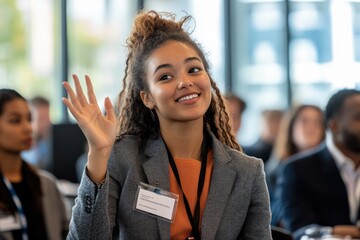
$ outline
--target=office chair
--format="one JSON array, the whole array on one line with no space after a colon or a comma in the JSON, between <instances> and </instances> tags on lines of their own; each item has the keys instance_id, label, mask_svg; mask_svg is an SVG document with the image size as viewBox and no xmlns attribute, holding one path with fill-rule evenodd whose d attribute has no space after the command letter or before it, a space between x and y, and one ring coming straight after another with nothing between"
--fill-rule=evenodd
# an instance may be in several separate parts
<instances>
[{"instance_id":1,"label":"office chair","mask_svg":"<svg viewBox=\"0 0 360 240\"><path fill-rule=\"evenodd\" d=\"M283 228L275 226L271 226L271 232L273 240L293 240L291 233Z\"/></svg>"}]
</instances>

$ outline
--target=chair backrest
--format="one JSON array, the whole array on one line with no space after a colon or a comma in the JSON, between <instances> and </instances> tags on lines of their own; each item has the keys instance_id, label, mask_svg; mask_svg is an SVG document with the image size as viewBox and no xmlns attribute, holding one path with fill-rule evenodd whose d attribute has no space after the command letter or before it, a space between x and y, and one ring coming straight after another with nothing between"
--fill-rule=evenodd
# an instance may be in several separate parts
<instances>
[{"instance_id":1,"label":"chair backrest","mask_svg":"<svg viewBox=\"0 0 360 240\"><path fill-rule=\"evenodd\" d=\"M84 148L86 139L78 125L73 123L62 123L60 124L54 124L52 127L52 137L51 150L53 163L53 167L52 172L58 179L62 179L77 183L78 179L76 173L76 168L75 166L77 158L84 152Z\"/></svg>"},{"instance_id":2,"label":"chair backrest","mask_svg":"<svg viewBox=\"0 0 360 240\"><path fill-rule=\"evenodd\" d=\"M271 232L273 240L293 240L291 233L283 228L275 226L271 226Z\"/></svg>"}]
</instances>

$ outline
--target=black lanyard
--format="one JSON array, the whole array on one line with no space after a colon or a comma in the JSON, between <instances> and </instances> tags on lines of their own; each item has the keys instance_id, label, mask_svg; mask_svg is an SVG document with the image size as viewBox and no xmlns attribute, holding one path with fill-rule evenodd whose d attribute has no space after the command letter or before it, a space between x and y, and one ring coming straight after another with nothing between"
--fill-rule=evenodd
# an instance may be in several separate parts
<instances>
[{"instance_id":1,"label":"black lanyard","mask_svg":"<svg viewBox=\"0 0 360 240\"><path fill-rule=\"evenodd\" d=\"M197 196L197 200L194 212L194 217L192 214L188 201L182 188L179 174L177 169L176 164L170 152L165 144L167 151L170 165L174 174L178 184L182 192L185 206L186 210L192 229L193 238L187 238L190 239L200 239L199 225L200 213L200 199L204 185L206 169L207 161L207 151L208 149L207 144L208 140L207 139L207 135L204 130L204 135L202 144L201 149L201 168L198 183Z\"/></svg>"}]
</instances>

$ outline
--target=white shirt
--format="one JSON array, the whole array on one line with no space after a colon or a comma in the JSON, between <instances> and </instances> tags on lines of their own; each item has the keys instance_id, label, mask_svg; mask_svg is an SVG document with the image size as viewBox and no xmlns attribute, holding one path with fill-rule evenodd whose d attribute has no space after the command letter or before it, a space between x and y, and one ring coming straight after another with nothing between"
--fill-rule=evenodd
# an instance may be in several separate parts
<instances>
[{"instance_id":1,"label":"white shirt","mask_svg":"<svg viewBox=\"0 0 360 240\"><path fill-rule=\"evenodd\" d=\"M329 134L326 139L326 145L331 155L334 159L337 166L339 170L347 190L348 199L349 203L350 211L350 218L355 225L360 201L360 167L355 170L355 165L353 161L342 153L336 146L333 142L331 134Z\"/></svg>"}]
</instances>

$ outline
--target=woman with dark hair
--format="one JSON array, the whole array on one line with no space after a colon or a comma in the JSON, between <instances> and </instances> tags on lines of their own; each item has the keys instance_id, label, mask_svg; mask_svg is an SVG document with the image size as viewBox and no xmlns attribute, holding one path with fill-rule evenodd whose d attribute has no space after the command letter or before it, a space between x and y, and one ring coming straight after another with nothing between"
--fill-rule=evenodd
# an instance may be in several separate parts
<instances>
[{"instance_id":1,"label":"woman with dark hair","mask_svg":"<svg viewBox=\"0 0 360 240\"><path fill-rule=\"evenodd\" d=\"M177 22L172 14L161 14L152 11L139 13L135 20L132 32L127 42L128 50L123 88L119 97L119 125L109 98L105 100L106 116L101 115L90 79L86 75L87 98L84 94L78 78L74 76L75 92L67 82L63 83L70 97L62 99L76 119L90 144L86 170L83 175L72 217L68 239L242 239L271 240L269 202L265 181L262 161L245 155L240 150L230 126L224 100L218 88L209 73L209 65L202 51L183 28L191 17L187 16Z\"/></svg>"},{"instance_id":2,"label":"woman with dark hair","mask_svg":"<svg viewBox=\"0 0 360 240\"><path fill-rule=\"evenodd\" d=\"M315 147L325 139L325 133L324 118L322 110L318 107L314 105L307 105L303 104L295 107L289 111L285 117L278 135L274 151L274 156L281 161L285 160L291 156L298 153Z\"/></svg>"},{"instance_id":3,"label":"woman with dark hair","mask_svg":"<svg viewBox=\"0 0 360 240\"><path fill-rule=\"evenodd\" d=\"M25 98L15 91L11 89L0 89L0 239L44 239L57 240L64 239L68 228L68 222L66 216L65 206L53 176L46 172L37 170L21 158L21 152L30 149L32 140L32 135L31 114L29 105Z\"/></svg>"},{"instance_id":4,"label":"woman with dark hair","mask_svg":"<svg viewBox=\"0 0 360 240\"><path fill-rule=\"evenodd\" d=\"M303 104L295 107L285 114L284 118L282 120L272 155L270 159L265 166L267 184L269 189L272 212L272 223L278 226L281 215L275 194L275 188L280 167L292 156L296 154L299 154L312 149L319 145L325 138L325 133L324 118L322 110L318 107L314 105Z\"/></svg>"}]
</instances>

